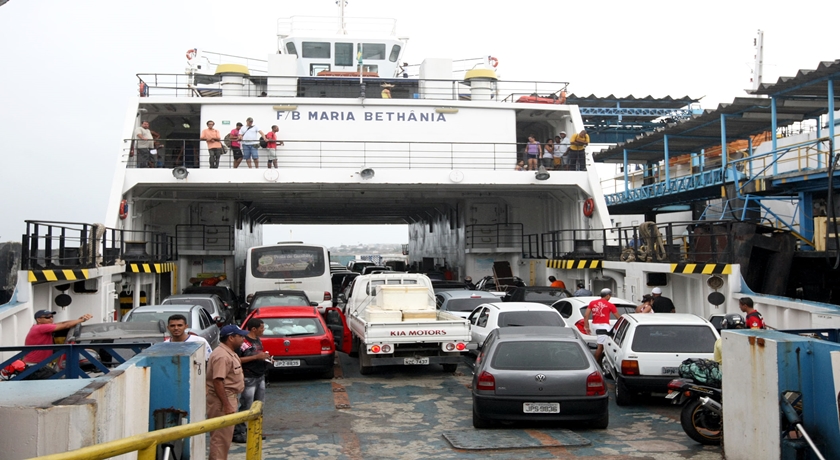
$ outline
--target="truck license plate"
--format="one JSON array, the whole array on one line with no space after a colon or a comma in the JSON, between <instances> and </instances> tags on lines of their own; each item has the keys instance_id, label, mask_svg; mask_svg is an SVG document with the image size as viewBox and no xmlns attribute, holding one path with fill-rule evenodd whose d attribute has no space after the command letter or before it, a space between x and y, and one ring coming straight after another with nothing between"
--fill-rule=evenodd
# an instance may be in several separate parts
<instances>
[{"instance_id":1,"label":"truck license plate","mask_svg":"<svg viewBox=\"0 0 840 460\"><path fill-rule=\"evenodd\" d=\"M275 360L274 363L274 367L295 367L300 366L300 360Z\"/></svg>"},{"instance_id":2,"label":"truck license plate","mask_svg":"<svg viewBox=\"0 0 840 460\"><path fill-rule=\"evenodd\" d=\"M407 365L429 365L430 363L428 356L423 358L404 358L404 364Z\"/></svg>"},{"instance_id":3,"label":"truck license plate","mask_svg":"<svg viewBox=\"0 0 840 460\"><path fill-rule=\"evenodd\" d=\"M678 375L679 371L678 367L662 367L662 374L665 375Z\"/></svg>"},{"instance_id":4,"label":"truck license plate","mask_svg":"<svg viewBox=\"0 0 840 460\"><path fill-rule=\"evenodd\" d=\"M523 403L523 413L560 413L560 403Z\"/></svg>"}]
</instances>

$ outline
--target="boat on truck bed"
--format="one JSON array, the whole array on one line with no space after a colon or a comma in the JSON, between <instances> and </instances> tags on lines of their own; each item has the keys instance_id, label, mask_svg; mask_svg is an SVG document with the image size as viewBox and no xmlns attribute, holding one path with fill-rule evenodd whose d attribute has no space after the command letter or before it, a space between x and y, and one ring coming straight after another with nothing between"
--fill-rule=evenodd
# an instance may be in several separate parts
<instances>
[{"instance_id":1,"label":"boat on truck bed","mask_svg":"<svg viewBox=\"0 0 840 460\"><path fill-rule=\"evenodd\" d=\"M441 364L445 372L454 372L470 340L470 326L467 320L447 312L437 310L431 282L426 275L405 273L360 275L353 281L344 311L353 337L354 349L358 352L361 374L370 374L375 366L398 365L420 365Z\"/></svg>"}]
</instances>

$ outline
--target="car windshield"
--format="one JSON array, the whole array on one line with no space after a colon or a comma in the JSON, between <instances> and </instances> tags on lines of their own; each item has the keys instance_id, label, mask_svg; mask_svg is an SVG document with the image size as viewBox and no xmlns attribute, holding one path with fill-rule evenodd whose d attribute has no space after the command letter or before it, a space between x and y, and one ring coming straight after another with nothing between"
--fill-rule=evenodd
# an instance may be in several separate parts
<instances>
[{"instance_id":1,"label":"car windshield","mask_svg":"<svg viewBox=\"0 0 840 460\"><path fill-rule=\"evenodd\" d=\"M479 305L488 301L488 298L465 298L461 299L451 299L447 301L444 308L448 311L471 312Z\"/></svg>"},{"instance_id":2,"label":"car windshield","mask_svg":"<svg viewBox=\"0 0 840 460\"><path fill-rule=\"evenodd\" d=\"M702 325L691 326L687 325L651 325L647 326L638 326L635 331L631 350L638 352L698 353L713 353L716 339L714 332L710 327Z\"/></svg>"},{"instance_id":3,"label":"car windshield","mask_svg":"<svg viewBox=\"0 0 840 460\"><path fill-rule=\"evenodd\" d=\"M252 307L257 308L271 306L309 306L310 304L307 298L299 295L267 295L256 297L253 301Z\"/></svg>"},{"instance_id":4,"label":"car windshield","mask_svg":"<svg viewBox=\"0 0 840 460\"><path fill-rule=\"evenodd\" d=\"M560 315L553 311L515 311L513 312L504 312L500 313L498 321L499 327L530 326L557 326L564 327L565 323Z\"/></svg>"},{"instance_id":5,"label":"car windshield","mask_svg":"<svg viewBox=\"0 0 840 460\"><path fill-rule=\"evenodd\" d=\"M527 370L531 371L544 370L579 370L589 368L589 363L580 345L575 342L565 341L510 341L512 342L499 342L493 354L491 365L494 369L507 370Z\"/></svg>"},{"instance_id":6,"label":"car windshield","mask_svg":"<svg viewBox=\"0 0 840 460\"><path fill-rule=\"evenodd\" d=\"M320 322L315 318L259 318L264 321L265 325L264 337L281 337L304 336L320 335L324 334L324 330Z\"/></svg>"},{"instance_id":7,"label":"car windshield","mask_svg":"<svg viewBox=\"0 0 840 460\"><path fill-rule=\"evenodd\" d=\"M160 320L167 324L168 318L172 315L177 313L175 312L170 312L162 311L158 312L152 311L136 311L131 313L131 314L126 321L129 322L156 322Z\"/></svg>"}]
</instances>

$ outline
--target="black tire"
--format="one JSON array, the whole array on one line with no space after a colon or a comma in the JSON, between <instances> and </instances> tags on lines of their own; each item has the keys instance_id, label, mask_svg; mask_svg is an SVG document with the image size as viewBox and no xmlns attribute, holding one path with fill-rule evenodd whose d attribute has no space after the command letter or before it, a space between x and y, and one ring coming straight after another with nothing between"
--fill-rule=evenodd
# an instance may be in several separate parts
<instances>
[{"instance_id":1,"label":"black tire","mask_svg":"<svg viewBox=\"0 0 840 460\"><path fill-rule=\"evenodd\" d=\"M479 429L483 429L490 428L494 425L491 421L486 419L479 416L473 406L473 424L474 428Z\"/></svg>"},{"instance_id":2,"label":"black tire","mask_svg":"<svg viewBox=\"0 0 840 460\"><path fill-rule=\"evenodd\" d=\"M454 364L442 364L443 372L448 373L454 373L457 369L458 364L456 363Z\"/></svg>"},{"instance_id":3,"label":"black tire","mask_svg":"<svg viewBox=\"0 0 840 460\"><path fill-rule=\"evenodd\" d=\"M349 354L350 357L358 357L359 355L360 341L357 337L353 336L352 337L352 341L351 350Z\"/></svg>"},{"instance_id":4,"label":"black tire","mask_svg":"<svg viewBox=\"0 0 840 460\"><path fill-rule=\"evenodd\" d=\"M693 399L686 404L682 409L680 418L681 424L686 434L691 438L697 442L706 445L720 445L722 436L722 421L721 417L712 411L702 406L699 399Z\"/></svg>"},{"instance_id":5,"label":"black tire","mask_svg":"<svg viewBox=\"0 0 840 460\"><path fill-rule=\"evenodd\" d=\"M606 354L603 355L601 361L600 365L606 378L613 379L614 381L614 377L612 374L611 368L608 363Z\"/></svg>"},{"instance_id":6,"label":"black tire","mask_svg":"<svg viewBox=\"0 0 840 460\"><path fill-rule=\"evenodd\" d=\"M631 404L631 395L624 382L624 379L618 374L615 378L615 392L616 404L619 406L626 406Z\"/></svg>"},{"instance_id":7,"label":"black tire","mask_svg":"<svg viewBox=\"0 0 840 460\"><path fill-rule=\"evenodd\" d=\"M359 352L360 374L363 375L370 375L373 371L373 366L366 366L365 363L371 359L367 356L367 351L360 349Z\"/></svg>"},{"instance_id":8,"label":"black tire","mask_svg":"<svg viewBox=\"0 0 840 460\"><path fill-rule=\"evenodd\" d=\"M608 428L609 422L609 412L605 412L603 416L589 423L591 427L597 429L604 429Z\"/></svg>"}]
</instances>

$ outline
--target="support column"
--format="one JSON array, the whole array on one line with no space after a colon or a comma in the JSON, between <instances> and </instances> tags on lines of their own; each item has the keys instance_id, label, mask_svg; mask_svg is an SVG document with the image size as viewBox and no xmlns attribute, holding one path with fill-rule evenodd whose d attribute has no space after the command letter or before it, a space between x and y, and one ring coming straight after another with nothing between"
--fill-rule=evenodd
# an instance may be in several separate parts
<instances>
[{"instance_id":1,"label":"support column","mask_svg":"<svg viewBox=\"0 0 840 460\"><path fill-rule=\"evenodd\" d=\"M799 200L800 228L801 234L807 241L812 241L814 237L813 195L811 193L801 192L799 194ZM814 245L803 244L801 248L802 251L814 251L815 249Z\"/></svg>"},{"instance_id":2,"label":"support column","mask_svg":"<svg viewBox=\"0 0 840 460\"><path fill-rule=\"evenodd\" d=\"M628 171L629 167L628 160L628 153L626 149L623 149L623 154L624 176L625 185L624 196L625 200L629 199L629 190L630 186L629 181L629 175Z\"/></svg>"},{"instance_id":3,"label":"support column","mask_svg":"<svg viewBox=\"0 0 840 460\"><path fill-rule=\"evenodd\" d=\"M665 179L665 190L666 192L670 191L671 187L670 180L669 153L669 137L666 133L664 136L664 157Z\"/></svg>"},{"instance_id":4,"label":"support column","mask_svg":"<svg viewBox=\"0 0 840 460\"><path fill-rule=\"evenodd\" d=\"M774 96L771 100L771 120L772 140L773 162L773 173L774 175L778 174L778 165L777 160L778 156L777 149L777 104L776 99Z\"/></svg>"}]
</instances>

